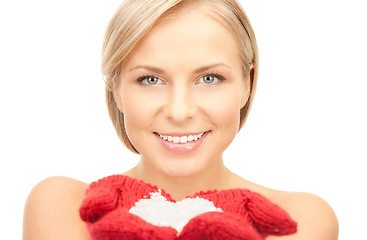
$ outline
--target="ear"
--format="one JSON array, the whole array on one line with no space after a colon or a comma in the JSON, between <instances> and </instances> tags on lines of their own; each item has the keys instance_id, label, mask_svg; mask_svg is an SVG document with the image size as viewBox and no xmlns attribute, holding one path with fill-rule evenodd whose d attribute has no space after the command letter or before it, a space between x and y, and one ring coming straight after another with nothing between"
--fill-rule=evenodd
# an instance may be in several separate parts
<instances>
[{"instance_id":1,"label":"ear","mask_svg":"<svg viewBox=\"0 0 367 240\"><path fill-rule=\"evenodd\" d=\"M112 92L113 94L113 98L119 110L119 111L123 113L123 106L120 92L120 88L117 86L118 87L114 87Z\"/></svg>"},{"instance_id":2,"label":"ear","mask_svg":"<svg viewBox=\"0 0 367 240\"><path fill-rule=\"evenodd\" d=\"M249 99L250 95L252 91L252 86L253 76L254 66L252 63L249 68L249 73L245 80L244 78L242 90L241 103L241 109L245 106Z\"/></svg>"}]
</instances>

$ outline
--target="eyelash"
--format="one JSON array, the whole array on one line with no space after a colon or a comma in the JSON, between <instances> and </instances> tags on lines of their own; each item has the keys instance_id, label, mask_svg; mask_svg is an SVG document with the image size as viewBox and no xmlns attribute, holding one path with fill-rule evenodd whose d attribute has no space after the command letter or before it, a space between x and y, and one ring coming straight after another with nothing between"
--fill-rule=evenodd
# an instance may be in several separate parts
<instances>
[{"instance_id":1,"label":"eyelash","mask_svg":"<svg viewBox=\"0 0 367 240\"><path fill-rule=\"evenodd\" d=\"M199 80L203 78L203 77L210 76L214 77L218 79L218 82L222 82L227 79L224 78L226 77L224 77L220 74L216 72L210 72L212 73L207 73L203 74L198 78ZM160 79L160 78L154 75L143 75L141 76L136 80L138 83L143 84L143 81L147 78L153 77L153 78L157 77L156 78Z\"/></svg>"},{"instance_id":2,"label":"eyelash","mask_svg":"<svg viewBox=\"0 0 367 240\"><path fill-rule=\"evenodd\" d=\"M226 81L225 77L224 77L220 74L216 72L212 72L210 73L206 73L200 76L199 79L199 80L203 78L204 77L208 76L212 76L217 78L219 83L224 81L225 79Z\"/></svg>"},{"instance_id":3,"label":"eyelash","mask_svg":"<svg viewBox=\"0 0 367 240\"><path fill-rule=\"evenodd\" d=\"M156 78L161 79L159 77L152 75L144 75L140 76L136 81L140 84L144 85L146 84L143 84L143 81L147 78Z\"/></svg>"}]
</instances>

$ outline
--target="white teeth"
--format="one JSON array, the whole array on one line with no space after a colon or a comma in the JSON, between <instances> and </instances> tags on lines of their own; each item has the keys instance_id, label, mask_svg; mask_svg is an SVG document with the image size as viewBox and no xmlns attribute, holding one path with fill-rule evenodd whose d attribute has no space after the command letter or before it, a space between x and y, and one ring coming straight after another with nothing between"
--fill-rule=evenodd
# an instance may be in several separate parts
<instances>
[{"instance_id":1,"label":"white teeth","mask_svg":"<svg viewBox=\"0 0 367 240\"><path fill-rule=\"evenodd\" d=\"M186 143L188 138L187 136L182 136L180 139L180 143Z\"/></svg>"},{"instance_id":2,"label":"white teeth","mask_svg":"<svg viewBox=\"0 0 367 240\"><path fill-rule=\"evenodd\" d=\"M205 132L200 134L195 135L179 136L168 136L159 134L159 135L163 140L176 143L185 143L193 141L195 141L201 138Z\"/></svg>"}]
</instances>

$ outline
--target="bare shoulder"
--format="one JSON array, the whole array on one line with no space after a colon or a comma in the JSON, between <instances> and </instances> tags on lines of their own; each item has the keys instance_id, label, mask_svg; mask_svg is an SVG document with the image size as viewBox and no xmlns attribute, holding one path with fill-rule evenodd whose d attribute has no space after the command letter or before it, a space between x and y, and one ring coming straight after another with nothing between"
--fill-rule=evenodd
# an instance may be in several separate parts
<instances>
[{"instance_id":1,"label":"bare shoulder","mask_svg":"<svg viewBox=\"0 0 367 240\"><path fill-rule=\"evenodd\" d=\"M308 193L282 192L276 191L272 198L274 202L288 212L291 217L298 223L298 229L296 234L284 237L270 237L267 239L280 239L301 240L305 239L322 240L337 240L339 228L337 218L334 212L327 202L315 195Z\"/></svg>"},{"instance_id":2,"label":"bare shoulder","mask_svg":"<svg viewBox=\"0 0 367 240\"><path fill-rule=\"evenodd\" d=\"M85 191L88 186L88 184L70 178L62 177L52 177L44 180L37 184L30 193L26 202L23 221L23 240L41 239L89 239L89 236L86 230L85 224L80 219L78 210L84 196Z\"/></svg>"},{"instance_id":3,"label":"bare shoulder","mask_svg":"<svg viewBox=\"0 0 367 240\"><path fill-rule=\"evenodd\" d=\"M276 237L268 237L269 240L277 239L292 240L338 240L338 235L339 227L336 215L328 203L318 196L309 193L289 192L279 191L264 187L248 181L236 175L233 175L232 186L244 188L257 192L264 196L285 210L293 220L297 222L297 233L288 236Z\"/></svg>"}]
</instances>

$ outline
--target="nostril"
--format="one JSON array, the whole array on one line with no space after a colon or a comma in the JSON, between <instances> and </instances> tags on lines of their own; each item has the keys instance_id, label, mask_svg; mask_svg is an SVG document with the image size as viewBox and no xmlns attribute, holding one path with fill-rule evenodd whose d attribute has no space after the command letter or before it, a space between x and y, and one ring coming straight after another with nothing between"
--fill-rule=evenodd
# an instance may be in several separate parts
<instances>
[{"instance_id":1,"label":"nostril","mask_svg":"<svg viewBox=\"0 0 367 240\"><path fill-rule=\"evenodd\" d=\"M193 104L187 103L180 103L182 104L175 103L171 103L165 110L165 114L167 118L177 121L185 121L188 119L192 118L196 115L197 111L197 107Z\"/></svg>"}]
</instances>

